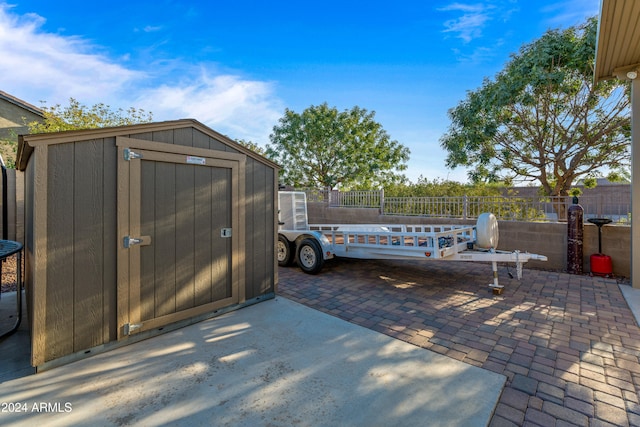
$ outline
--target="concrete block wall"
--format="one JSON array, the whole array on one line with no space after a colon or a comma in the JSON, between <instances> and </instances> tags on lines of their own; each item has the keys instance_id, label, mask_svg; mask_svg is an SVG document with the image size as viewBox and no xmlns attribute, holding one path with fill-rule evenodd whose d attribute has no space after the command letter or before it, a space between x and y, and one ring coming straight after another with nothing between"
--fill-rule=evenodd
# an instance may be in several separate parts
<instances>
[{"instance_id":1,"label":"concrete block wall","mask_svg":"<svg viewBox=\"0 0 640 427\"><path fill-rule=\"evenodd\" d=\"M567 223L499 221L499 250L518 250L547 256L548 262L534 261L527 263L527 267L561 271L565 271L567 267ZM474 225L476 220L462 220L458 219L392 216L381 215L377 208L332 208L323 203L308 203L308 222L314 224L344 224L365 223L388 224L457 224ZM630 226L618 225L606 225L602 231L602 252L612 257L613 273L617 276L630 277L631 262L630 258L631 238ZM598 230L595 225L585 222L583 234L583 271L587 274L590 270L590 255L598 252Z\"/></svg>"}]
</instances>

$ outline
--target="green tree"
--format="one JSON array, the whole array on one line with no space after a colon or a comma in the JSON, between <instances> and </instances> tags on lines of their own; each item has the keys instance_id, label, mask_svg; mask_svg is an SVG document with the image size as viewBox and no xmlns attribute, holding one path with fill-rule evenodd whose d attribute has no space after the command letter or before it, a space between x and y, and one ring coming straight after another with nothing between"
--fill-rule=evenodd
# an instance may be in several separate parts
<instances>
[{"instance_id":1,"label":"green tree","mask_svg":"<svg viewBox=\"0 0 640 427\"><path fill-rule=\"evenodd\" d=\"M46 133L72 130L89 129L147 123L152 121L152 113L141 109L137 109L132 107L126 110L120 109L112 110L110 106L102 103L95 104L91 107L87 107L79 102L74 98L70 98L68 106L63 107L59 104L52 107L41 106L44 116L44 122L32 122L28 124L30 133Z\"/></svg>"},{"instance_id":2,"label":"green tree","mask_svg":"<svg viewBox=\"0 0 640 427\"><path fill-rule=\"evenodd\" d=\"M401 180L405 178L396 172L406 169L406 162L409 157L409 150L389 136L380 123L374 120L375 112L370 112L357 106L341 112L325 103L318 106L310 106L300 114L287 109L270 136L271 143L267 147L267 155L283 167L282 176L285 183L300 187L316 187L368 189L381 186L385 182Z\"/></svg>"},{"instance_id":3,"label":"green tree","mask_svg":"<svg viewBox=\"0 0 640 427\"><path fill-rule=\"evenodd\" d=\"M266 149L261 146L249 140L249 141L242 139L236 139L235 141L241 145L251 150L260 155L265 156L266 154Z\"/></svg>"},{"instance_id":4,"label":"green tree","mask_svg":"<svg viewBox=\"0 0 640 427\"><path fill-rule=\"evenodd\" d=\"M603 168L615 170L625 166L630 158L629 86L616 81L605 81L594 85L593 72L597 25L597 19L591 18L585 24L564 30L548 31L539 39L522 47L518 54L514 55L493 81L486 79L480 89L468 93L466 99L449 111L451 123L447 133L441 138L441 145L448 153L446 163L450 168L462 165L474 167L469 176L473 182L502 180L507 181L516 178L539 182L545 195L566 196L573 183L580 179L598 175Z\"/></svg>"},{"instance_id":5,"label":"green tree","mask_svg":"<svg viewBox=\"0 0 640 427\"><path fill-rule=\"evenodd\" d=\"M0 138L0 155L5 163L5 166L12 169L15 168L15 161L16 157L18 136L15 131L11 131L8 137L4 138Z\"/></svg>"},{"instance_id":6,"label":"green tree","mask_svg":"<svg viewBox=\"0 0 640 427\"><path fill-rule=\"evenodd\" d=\"M438 179L429 180L421 175L415 183L389 183L384 186L384 191L385 197L444 197L469 196L499 196L508 192L507 187L501 183L462 183L450 180Z\"/></svg>"}]
</instances>

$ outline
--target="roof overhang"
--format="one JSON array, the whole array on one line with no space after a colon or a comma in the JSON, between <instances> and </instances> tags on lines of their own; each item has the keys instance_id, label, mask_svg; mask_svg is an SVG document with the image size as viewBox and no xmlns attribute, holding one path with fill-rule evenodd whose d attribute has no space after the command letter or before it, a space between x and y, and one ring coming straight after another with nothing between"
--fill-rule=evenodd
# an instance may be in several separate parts
<instances>
[{"instance_id":1,"label":"roof overhang","mask_svg":"<svg viewBox=\"0 0 640 427\"><path fill-rule=\"evenodd\" d=\"M594 77L595 82L608 79L618 78L624 80L635 78L630 72L637 72L636 76L640 76L640 24L640 1L634 0L602 0L600 10L597 41Z\"/></svg>"},{"instance_id":2,"label":"roof overhang","mask_svg":"<svg viewBox=\"0 0 640 427\"><path fill-rule=\"evenodd\" d=\"M114 138L118 136L132 137L141 133L147 133L191 127L199 130L210 137L230 147L235 150L271 167L277 169L281 168L278 164L236 142L228 137L217 132L194 119L181 119L179 120L130 125L126 126L113 127L35 134L19 135L16 165L17 170L24 170L35 147L39 145L48 145L65 143L84 140L107 138Z\"/></svg>"}]
</instances>

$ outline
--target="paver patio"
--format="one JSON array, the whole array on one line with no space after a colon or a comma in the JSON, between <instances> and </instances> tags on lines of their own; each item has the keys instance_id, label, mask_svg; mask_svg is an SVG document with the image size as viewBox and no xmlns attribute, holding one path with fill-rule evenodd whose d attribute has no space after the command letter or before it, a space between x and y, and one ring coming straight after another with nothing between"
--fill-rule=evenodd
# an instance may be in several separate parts
<instances>
[{"instance_id":1,"label":"paver patio","mask_svg":"<svg viewBox=\"0 0 640 427\"><path fill-rule=\"evenodd\" d=\"M522 280L510 279L502 265L498 280L507 287L502 295L494 295L487 286L492 280L491 264L451 262L368 261L340 259L328 262L318 276L306 275L297 268L279 268L279 294L313 308L396 338L473 365L506 375L508 379L491 422L491 426L640 426L640 331L615 279L573 275L525 268Z\"/></svg>"}]
</instances>

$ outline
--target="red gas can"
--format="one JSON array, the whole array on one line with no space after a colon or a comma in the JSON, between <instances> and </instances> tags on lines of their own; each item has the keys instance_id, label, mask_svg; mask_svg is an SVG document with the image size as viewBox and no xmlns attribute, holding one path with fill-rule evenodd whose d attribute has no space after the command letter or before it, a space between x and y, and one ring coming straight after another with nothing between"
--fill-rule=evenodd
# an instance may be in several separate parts
<instances>
[{"instance_id":1,"label":"red gas can","mask_svg":"<svg viewBox=\"0 0 640 427\"><path fill-rule=\"evenodd\" d=\"M592 254L590 257L591 269L591 273L595 275L602 276L607 276L612 275L612 260L610 256L604 254L598 253L600 254Z\"/></svg>"}]
</instances>

